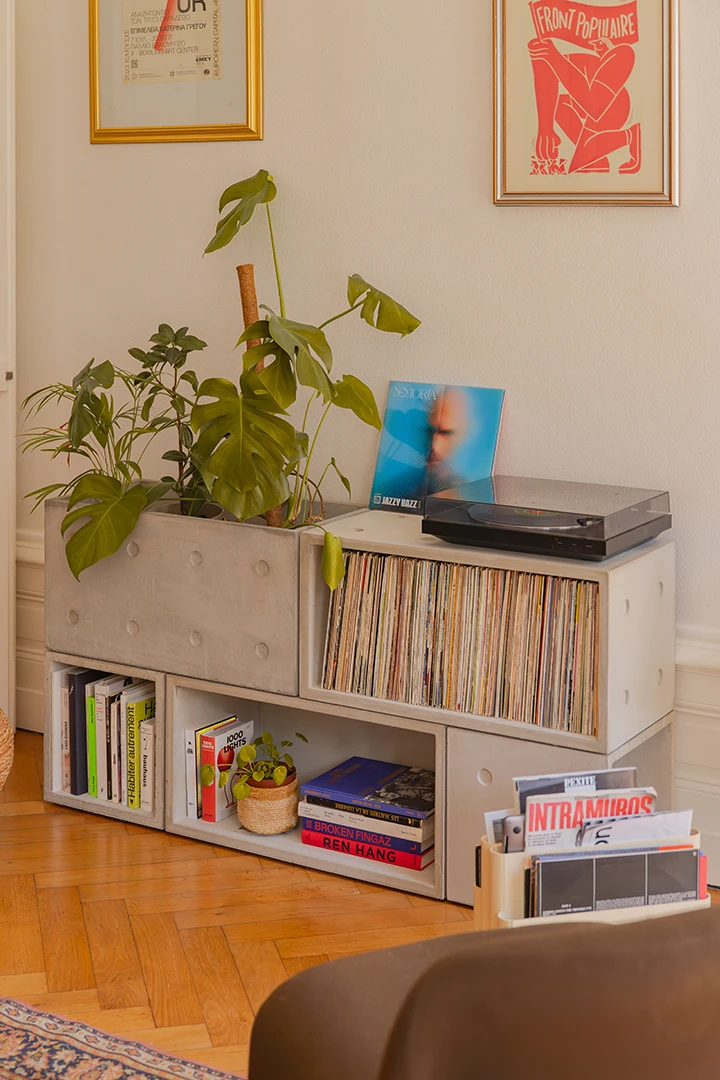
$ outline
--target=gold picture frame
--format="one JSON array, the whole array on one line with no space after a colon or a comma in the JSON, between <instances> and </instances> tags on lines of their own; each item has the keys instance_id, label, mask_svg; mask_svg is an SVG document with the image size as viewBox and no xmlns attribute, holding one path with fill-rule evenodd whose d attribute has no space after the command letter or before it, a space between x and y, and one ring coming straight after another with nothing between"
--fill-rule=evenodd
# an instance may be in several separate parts
<instances>
[{"instance_id":1,"label":"gold picture frame","mask_svg":"<svg viewBox=\"0 0 720 1080\"><path fill-rule=\"evenodd\" d=\"M245 60L244 86L245 104L245 115L236 122L201 123L193 122L186 123L103 126L103 58L101 52L102 12L103 0L89 0L90 70L90 142L97 144L195 142L257 140L263 139L263 0L244 0L245 36L244 56ZM106 0L119 10L122 0ZM231 0L238 10L242 10L243 0Z\"/></svg>"},{"instance_id":2,"label":"gold picture frame","mask_svg":"<svg viewBox=\"0 0 720 1080\"><path fill-rule=\"evenodd\" d=\"M678 0L518 0L493 0L494 42L494 199L496 205L571 205L680 206L679 155ZM597 80L597 93L616 93L606 111L592 117L573 96L573 84L583 94L595 95L594 66L614 67ZM587 82L587 88L576 82L568 58Z\"/></svg>"}]
</instances>

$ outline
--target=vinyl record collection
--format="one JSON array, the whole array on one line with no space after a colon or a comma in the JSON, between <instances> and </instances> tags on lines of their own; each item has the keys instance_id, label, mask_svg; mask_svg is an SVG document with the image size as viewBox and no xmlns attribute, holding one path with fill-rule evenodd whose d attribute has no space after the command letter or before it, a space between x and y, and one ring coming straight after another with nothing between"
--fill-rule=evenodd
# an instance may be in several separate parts
<instances>
[{"instance_id":1,"label":"vinyl record collection","mask_svg":"<svg viewBox=\"0 0 720 1080\"><path fill-rule=\"evenodd\" d=\"M596 736L599 626L598 585L593 582L357 551L346 554L346 576L333 595L329 610L323 672L323 688L405 703L510 720L573 733Z\"/></svg>"}]
</instances>

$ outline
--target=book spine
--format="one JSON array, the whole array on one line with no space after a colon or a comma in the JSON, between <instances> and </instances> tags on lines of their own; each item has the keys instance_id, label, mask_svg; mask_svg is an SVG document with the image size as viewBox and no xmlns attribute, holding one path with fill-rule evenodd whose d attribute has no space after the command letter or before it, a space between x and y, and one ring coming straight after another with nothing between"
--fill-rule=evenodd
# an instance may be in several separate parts
<instances>
[{"instance_id":1,"label":"book spine","mask_svg":"<svg viewBox=\"0 0 720 1080\"><path fill-rule=\"evenodd\" d=\"M69 686L65 683L61 688L61 777L62 791L71 792L71 769L70 736Z\"/></svg>"},{"instance_id":2,"label":"book spine","mask_svg":"<svg viewBox=\"0 0 720 1080\"><path fill-rule=\"evenodd\" d=\"M434 849L430 849L422 855L411 855L407 853L341 839L302 829L302 843L327 850L362 858L367 860L414 870L424 869L434 861Z\"/></svg>"},{"instance_id":3,"label":"book spine","mask_svg":"<svg viewBox=\"0 0 720 1080\"><path fill-rule=\"evenodd\" d=\"M311 805L330 808L343 812L359 814L366 818L389 822L414 828L420 828L424 824L413 817L403 814L387 813L364 806L360 807L349 803L306 794L305 789L307 785L303 785L301 789L305 802ZM431 810L423 821L427 822L432 820L435 812Z\"/></svg>"},{"instance_id":4,"label":"book spine","mask_svg":"<svg viewBox=\"0 0 720 1080\"><path fill-rule=\"evenodd\" d=\"M392 815L398 811L392 804L366 800L346 793L315 788L310 784L306 784L301 787L301 793L304 797L308 796L328 800L341 799L346 806L352 806L354 810L367 808L373 810ZM422 821L427 818L428 812L402 806L402 815Z\"/></svg>"},{"instance_id":5,"label":"book spine","mask_svg":"<svg viewBox=\"0 0 720 1080\"><path fill-rule=\"evenodd\" d=\"M106 695L101 692L96 692L95 699L96 727L96 755L97 777L98 799L107 800L107 760L106 756L107 734Z\"/></svg>"},{"instance_id":6,"label":"book spine","mask_svg":"<svg viewBox=\"0 0 720 1080\"><path fill-rule=\"evenodd\" d=\"M125 698L121 696L119 704L119 714L118 718L119 732L119 742L120 764L121 804L127 806L128 804L128 778L127 739L127 723L128 705Z\"/></svg>"},{"instance_id":7,"label":"book spine","mask_svg":"<svg viewBox=\"0 0 720 1080\"><path fill-rule=\"evenodd\" d=\"M140 769L141 778L140 789L140 810L152 812L154 800L154 750L155 728L152 722L144 722L140 728L140 756L141 760Z\"/></svg>"},{"instance_id":8,"label":"book spine","mask_svg":"<svg viewBox=\"0 0 720 1080\"><path fill-rule=\"evenodd\" d=\"M122 774L120 748L119 699L114 699L111 704L111 739L112 773L113 782L112 789L112 802L118 805L122 803Z\"/></svg>"},{"instance_id":9,"label":"book spine","mask_svg":"<svg viewBox=\"0 0 720 1080\"><path fill-rule=\"evenodd\" d=\"M434 835L434 818L425 821L419 827L403 825L367 817L361 814L318 805L305 800L299 804L299 815L305 818L333 823L360 830L376 830L387 836L427 845Z\"/></svg>"},{"instance_id":10,"label":"book spine","mask_svg":"<svg viewBox=\"0 0 720 1080\"><path fill-rule=\"evenodd\" d=\"M303 817L303 829L309 832L313 832L346 840L356 843L419 856L423 853L423 843L415 842L392 837L382 833L349 827L341 824ZM426 850L433 843L429 841L424 846Z\"/></svg>"},{"instance_id":11,"label":"book spine","mask_svg":"<svg viewBox=\"0 0 720 1080\"><path fill-rule=\"evenodd\" d=\"M87 694L86 699L87 749L88 787L88 794L93 797L98 798L97 751L96 704L94 695Z\"/></svg>"},{"instance_id":12,"label":"book spine","mask_svg":"<svg viewBox=\"0 0 720 1080\"><path fill-rule=\"evenodd\" d=\"M194 729L186 729L185 735L186 757L186 785L187 817L193 819L199 818L197 797L198 783L198 770L196 760L196 742Z\"/></svg>"},{"instance_id":13,"label":"book spine","mask_svg":"<svg viewBox=\"0 0 720 1080\"><path fill-rule=\"evenodd\" d=\"M106 760L107 788L107 801L113 801L113 793L117 786L113 773L112 736L111 718L109 701L106 698L106 724L105 728L106 738L105 756Z\"/></svg>"},{"instance_id":14,"label":"book spine","mask_svg":"<svg viewBox=\"0 0 720 1080\"><path fill-rule=\"evenodd\" d=\"M219 810L220 806L218 780L215 758L215 740L212 736L204 735L201 738L200 767L208 765L213 768L215 775L212 785L202 787L202 821L213 823L219 820Z\"/></svg>"},{"instance_id":15,"label":"book spine","mask_svg":"<svg viewBox=\"0 0 720 1080\"><path fill-rule=\"evenodd\" d=\"M139 703L129 701L126 708L127 724L127 806L132 809L140 809L140 793L138 779L139 719Z\"/></svg>"},{"instance_id":16,"label":"book spine","mask_svg":"<svg viewBox=\"0 0 720 1080\"><path fill-rule=\"evenodd\" d=\"M86 794L88 790L87 777L87 729L84 693L77 693L76 676L71 676L69 683L70 748L71 793L76 796Z\"/></svg>"}]
</instances>

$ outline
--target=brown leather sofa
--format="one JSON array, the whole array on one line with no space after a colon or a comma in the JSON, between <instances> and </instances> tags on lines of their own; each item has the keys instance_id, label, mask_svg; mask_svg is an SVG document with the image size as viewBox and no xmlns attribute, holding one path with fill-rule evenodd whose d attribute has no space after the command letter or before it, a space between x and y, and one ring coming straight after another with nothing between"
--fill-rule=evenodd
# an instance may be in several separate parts
<instances>
[{"instance_id":1,"label":"brown leather sofa","mask_svg":"<svg viewBox=\"0 0 720 1080\"><path fill-rule=\"evenodd\" d=\"M250 1080L620 1080L681 1080L697 1076L720 1077L720 908L619 926L582 924L465 934L351 957L313 967L278 988L261 1009L251 1038Z\"/></svg>"}]
</instances>

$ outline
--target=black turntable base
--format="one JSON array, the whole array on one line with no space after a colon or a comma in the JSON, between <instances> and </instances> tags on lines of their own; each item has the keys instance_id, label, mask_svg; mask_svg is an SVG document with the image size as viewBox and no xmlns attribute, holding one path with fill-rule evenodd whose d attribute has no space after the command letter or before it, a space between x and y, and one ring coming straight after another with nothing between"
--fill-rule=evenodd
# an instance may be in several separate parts
<instances>
[{"instance_id":1,"label":"black turntable base","mask_svg":"<svg viewBox=\"0 0 720 1080\"><path fill-rule=\"evenodd\" d=\"M454 544L594 561L599 561L620 553L658 536L672 525L668 492L515 477L494 476L426 497L422 531Z\"/></svg>"}]
</instances>

